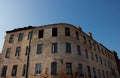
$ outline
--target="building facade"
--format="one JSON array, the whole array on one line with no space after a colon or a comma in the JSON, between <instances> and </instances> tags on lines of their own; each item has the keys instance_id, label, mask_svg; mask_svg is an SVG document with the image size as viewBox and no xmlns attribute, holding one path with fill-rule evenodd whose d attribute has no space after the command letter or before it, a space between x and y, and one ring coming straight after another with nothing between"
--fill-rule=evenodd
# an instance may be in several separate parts
<instances>
[{"instance_id":1,"label":"building facade","mask_svg":"<svg viewBox=\"0 0 120 78\"><path fill-rule=\"evenodd\" d=\"M25 78L27 73L28 74L28 78L120 78L118 73L117 66L115 59L115 52L111 51L93 39L91 33L85 34L80 27L77 27L70 24L62 23L56 23L58 24L53 24L36 27L29 26L29 27L15 29L10 31L7 31L6 34L5 40L2 52L2 56L0 68L0 78ZM26 72L27 70L27 66L28 68L28 72ZM29 55L29 59L28 61L28 57Z\"/></svg>"}]
</instances>

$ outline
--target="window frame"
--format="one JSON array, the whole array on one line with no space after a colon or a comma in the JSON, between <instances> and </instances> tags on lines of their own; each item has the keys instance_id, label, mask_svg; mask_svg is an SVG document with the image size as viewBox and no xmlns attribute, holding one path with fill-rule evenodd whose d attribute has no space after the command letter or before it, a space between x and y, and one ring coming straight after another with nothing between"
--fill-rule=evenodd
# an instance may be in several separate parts
<instances>
[{"instance_id":1,"label":"window frame","mask_svg":"<svg viewBox=\"0 0 120 78\"><path fill-rule=\"evenodd\" d=\"M71 62L67 62L66 65L66 74L68 75L72 75L72 63Z\"/></svg>"},{"instance_id":2,"label":"window frame","mask_svg":"<svg viewBox=\"0 0 120 78\"><path fill-rule=\"evenodd\" d=\"M16 47L16 51L15 56L19 56L18 57L20 56L21 48L22 47Z\"/></svg>"},{"instance_id":3,"label":"window frame","mask_svg":"<svg viewBox=\"0 0 120 78\"><path fill-rule=\"evenodd\" d=\"M91 75L91 71L90 66L87 66L87 71L89 78Z\"/></svg>"},{"instance_id":4,"label":"window frame","mask_svg":"<svg viewBox=\"0 0 120 78\"><path fill-rule=\"evenodd\" d=\"M81 48L78 44L77 46L77 51L78 55L81 55Z\"/></svg>"},{"instance_id":5,"label":"window frame","mask_svg":"<svg viewBox=\"0 0 120 78\"><path fill-rule=\"evenodd\" d=\"M9 43L13 43L14 39L14 34L11 34L9 38Z\"/></svg>"},{"instance_id":6,"label":"window frame","mask_svg":"<svg viewBox=\"0 0 120 78\"><path fill-rule=\"evenodd\" d=\"M93 74L94 78L98 77L97 76L96 70L94 66L93 69Z\"/></svg>"},{"instance_id":7,"label":"window frame","mask_svg":"<svg viewBox=\"0 0 120 78\"><path fill-rule=\"evenodd\" d=\"M51 75L56 75L57 73L57 62L52 62L51 65Z\"/></svg>"},{"instance_id":8,"label":"window frame","mask_svg":"<svg viewBox=\"0 0 120 78\"><path fill-rule=\"evenodd\" d=\"M56 43L52 43L52 53L57 53L58 49L58 44Z\"/></svg>"},{"instance_id":9,"label":"window frame","mask_svg":"<svg viewBox=\"0 0 120 78\"><path fill-rule=\"evenodd\" d=\"M66 27L65 28L65 36L70 36L70 28Z\"/></svg>"},{"instance_id":10,"label":"window frame","mask_svg":"<svg viewBox=\"0 0 120 78\"><path fill-rule=\"evenodd\" d=\"M10 58L11 48L7 48L5 56L5 58Z\"/></svg>"},{"instance_id":11,"label":"window frame","mask_svg":"<svg viewBox=\"0 0 120 78\"><path fill-rule=\"evenodd\" d=\"M6 77L8 66L6 65L5 64L2 68L1 77Z\"/></svg>"},{"instance_id":12,"label":"window frame","mask_svg":"<svg viewBox=\"0 0 120 78\"><path fill-rule=\"evenodd\" d=\"M66 53L71 53L71 43L66 43Z\"/></svg>"},{"instance_id":13,"label":"window frame","mask_svg":"<svg viewBox=\"0 0 120 78\"><path fill-rule=\"evenodd\" d=\"M52 37L56 37L58 35L58 31L57 28L52 28Z\"/></svg>"},{"instance_id":14,"label":"window frame","mask_svg":"<svg viewBox=\"0 0 120 78\"><path fill-rule=\"evenodd\" d=\"M18 65L13 65L12 72L11 71L11 76L16 76L17 72Z\"/></svg>"},{"instance_id":15,"label":"window frame","mask_svg":"<svg viewBox=\"0 0 120 78\"><path fill-rule=\"evenodd\" d=\"M23 39L24 34L23 33L19 33L18 40L18 41L22 41Z\"/></svg>"},{"instance_id":16,"label":"window frame","mask_svg":"<svg viewBox=\"0 0 120 78\"><path fill-rule=\"evenodd\" d=\"M39 30L38 37L39 38L43 38L44 34L44 30L42 29L43 30Z\"/></svg>"},{"instance_id":17,"label":"window frame","mask_svg":"<svg viewBox=\"0 0 120 78\"><path fill-rule=\"evenodd\" d=\"M80 32L76 31L76 39L79 40L79 33Z\"/></svg>"},{"instance_id":18,"label":"window frame","mask_svg":"<svg viewBox=\"0 0 120 78\"><path fill-rule=\"evenodd\" d=\"M36 54L42 54L42 44L37 44L37 50Z\"/></svg>"},{"instance_id":19,"label":"window frame","mask_svg":"<svg viewBox=\"0 0 120 78\"><path fill-rule=\"evenodd\" d=\"M35 75L40 75L41 73L41 63L36 63L35 66Z\"/></svg>"},{"instance_id":20,"label":"window frame","mask_svg":"<svg viewBox=\"0 0 120 78\"><path fill-rule=\"evenodd\" d=\"M81 64L79 64L79 75L82 76L83 76L83 65Z\"/></svg>"},{"instance_id":21,"label":"window frame","mask_svg":"<svg viewBox=\"0 0 120 78\"><path fill-rule=\"evenodd\" d=\"M89 50L85 49L85 56L88 60L89 56L88 51Z\"/></svg>"}]
</instances>

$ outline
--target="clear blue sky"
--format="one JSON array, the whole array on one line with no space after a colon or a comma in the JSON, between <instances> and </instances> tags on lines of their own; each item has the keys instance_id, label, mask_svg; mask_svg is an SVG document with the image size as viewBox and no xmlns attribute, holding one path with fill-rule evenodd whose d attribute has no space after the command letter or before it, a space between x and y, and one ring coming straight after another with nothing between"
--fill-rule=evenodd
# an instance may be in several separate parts
<instances>
[{"instance_id":1,"label":"clear blue sky","mask_svg":"<svg viewBox=\"0 0 120 78\"><path fill-rule=\"evenodd\" d=\"M0 52L2 49L4 41L5 31L20 27L28 26L31 25L36 26L49 24L54 23L68 23L72 24L76 26L81 26L84 32L85 30L86 34L88 32L92 32L95 40L101 43L109 49L111 50L115 50L118 54L119 58L120 56L120 0L0 0Z\"/></svg>"}]
</instances>

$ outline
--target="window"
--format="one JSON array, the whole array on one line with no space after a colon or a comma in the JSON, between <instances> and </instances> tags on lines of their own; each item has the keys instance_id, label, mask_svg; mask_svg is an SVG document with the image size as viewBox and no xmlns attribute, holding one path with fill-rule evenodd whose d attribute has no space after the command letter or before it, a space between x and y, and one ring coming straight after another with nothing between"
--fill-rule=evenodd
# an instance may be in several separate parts
<instances>
[{"instance_id":1,"label":"window","mask_svg":"<svg viewBox=\"0 0 120 78\"><path fill-rule=\"evenodd\" d=\"M106 65L106 60L104 59L103 59L105 67Z\"/></svg>"},{"instance_id":2,"label":"window","mask_svg":"<svg viewBox=\"0 0 120 78\"><path fill-rule=\"evenodd\" d=\"M98 71L98 77L101 78L101 73L99 68Z\"/></svg>"},{"instance_id":3,"label":"window","mask_svg":"<svg viewBox=\"0 0 120 78\"><path fill-rule=\"evenodd\" d=\"M6 52L5 58L10 58L10 56L11 48L8 48Z\"/></svg>"},{"instance_id":4,"label":"window","mask_svg":"<svg viewBox=\"0 0 120 78\"><path fill-rule=\"evenodd\" d=\"M42 44L38 44L37 47L37 54L41 54L42 52Z\"/></svg>"},{"instance_id":5,"label":"window","mask_svg":"<svg viewBox=\"0 0 120 78\"><path fill-rule=\"evenodd\" d=\"M96 73L96 71L94 67L93 70L94 78L97 78Z\"/></svg>"},{"instance_id":6,"label":"window","mask_svg":"<svg viewBox=\"0 0 120 78\"><path fill-rule=\"evenodd\" d=\"M98 46L98 51L100 54L100 48L98 44L97 48Z\"/></svg>"},{"instance_id":7,"label":"window","mask_svg":"<svg viewBox=\"0 0 120 78\"><path fill-rule=\"evenodd\" d=\"M103 77L104 78L105 78L104 70L102 71Z\"/></svg>"},{"instance_id":8,"label":"window","mask_svg":"<svg viewBox=\"0 0 120 78\"><path fill-rule=\"evenodd\" d=\"M94 62L94 56L92 52L91 53L91 58Z\"/></svg>"},{"instance_id":9,"label":"window","mask_svg":"<svg viewBox=\"0 0 120 78\"><path fill-rule=\"evenodd\" d=\"M93 43L93 47L95 51L96 49L96 43Z\"/></svg>"},{"instance_id":10,"label":"window","mask_svg":"<svg viewBox=\"0 0 120 78\"><path fill-rule=\"evenodd\" d=\"M71 53L71 44L70 43L66 43L66 51L67 53Z\"/></svg>"},{"instance_id":11,"label":"window","mask_svg":"<svg viewBox=\"0 0 120 78\"><path fill-rule=\"evenodd\" d=\"M90 48L92 48L92 44L90 39L89 42Z\"/></svg>"},{"instance_id":12,"label":"window","mask_svg":"<svg viewBox=\"0 0 120 78\"><path fill-rule=\"evenodd\" d=\"M17 47L16 50L15 56L19 56L20 55L21 47Z\"/></svg>"},{"instance_id":13,"label":"window","mask_svg":"<svg viewBox=\"0 0 120 78\"><path fill-rule=\"evenodd\" d=\"M104 52L102 48L101 50L103 55L104 55Z\"/></svg>"},{"instance_id":14,"label":"window","mask_svg":"<svg viewBox=\"0 0 120 78\"><path fill-rule=\"evenodd\" d=\"M65 36L70 36L70 28L65 28Z\"/></svg>"},{"instance_id":15,"label":"window","mask_svg":"<svg viewBox=\"0 0 120 78\"><path fill-rule=\"evenodd\" d=\"M109 66L108 61L110 60L106 60L106 66Z\"/></svg>"},{"instance_id":16,"label":"window","mask_svg":"<svg viewBox=\"0 0 120 78\"><path fill-rule=\"evenodd\" d=\"M20 33L18 39L18 41L22 41L23 37L23 33Z\"/></svg>"},{"instance_id":17,"label":"window","mask_svg":"<svg viewBox=\"0 0 120 78\"><path fill-rule=\"evenodd\" d=\"M52 43L52 53L57 53L57 43Z\"/></svg>"},{"instance_id":18,"label":"window","mask_svg":"<svg viewBox=\"0 0 120 78\"><path fill-rule=\"evenodd\" d=\"M2 69L1 77L6 77L7 67L8 66L3 66Z\"/></svg>"},{"instance_id":19,"label":"window","mask_svg":"<svg viewBox=\"0 0 120 78\"><path fill-rule=\"evenodd\" d=\"M76 39L79 40L79 34L76 30Z\"/></svg>"},{"instance_id":20,"label":"window","mask_svg":"<svg viewBox=\"0 0 120 78\"><path fill-rule=\"evenodd\" d=\"M9 43L13 43L14 37L14 35L10 35L9 42Z\"/></svg>"},{"instance_id":21,"label":"window","mask_svg":"<svg viewBox=\"0 0 120 78\"><path fill-rule=\"evenodd\" d=\"M71 75L72 73L72 63L66 63L66 73L67 75Z\"/></svg>"},{"instance_id":22,"label":"window","mask_svg":"<svg viewBox=\"0 0 120 78\"><path fill-rule=\"evenodd\" d=\"M87 37L83 36L84 40L85 45L86 43L86 38Z\"/></svg>"},{"instance_id":23,"label":"window","mask_svg":"<svg viewBox=\"0 0 120 78\"><path fill-rule=\"evenodd\" d=\"M79 75L82 76L83 76L83 65L81 64L79 64Z\"/></svg>"},{"instance_id":24,"label":"window","mask_svg":"<svg viewBox=\"0 0 120 78\"><path fill-rule=\"evenodd\" d=\"M38 38L43 38L43 33L44 31L43 30L39 30L39 33Z\"/></svg>"},{"instance_id":25,"label":"window","mask_svg":"<svg viewBox=\"0 0 120 78\"><path fill-rule=\"evenodd\" d=\"M36 64L35 69L35 74L41 74L41 64Z\"/></svg>"},{"instance_id":26,"label":"window","mask_svg":"<svg viewBox=\"0 0 120 78\"><path fill-rule=\"evenodd\" d=\"M89 78L91 75L91 73L90 66L87 66L87 71Z\"/></svg>"},{"instance_id":27,"label":"window","mask_svg":"<svg viewBox=\"0 0 120 78\"><path fill-rule=\"evenodd\" d=\"M109 78L108 73L108 71L106 71L106 78Z\"/></svg>"},{"instance_id":28,"label":"window","mask_svg":"<svg viewBox=\"0 0 120 78\"><path fill-rule=\"evenodd\" d=\"M77 45L77 51L80 56L81 54L81 50L79 45Z\"/></svg>"},{"instance_id":29,"label":"window","mask_svg":"<svg viewBox=\"0 0 120 78\"><path fill-rule=\"evenodd\" d=\"M52 28L52 36L55 37L57 36L57 28Z\"/></svg>"},{"instance_id":30,"label":"window","mask_svg":"<svg viewBox=\"0 0 120 78\"><path fill-rule=\"evenodd\" d=\"M22 76L25 76L26 74L26 63L25 65L24 63L23 68Z\"/></svg>"},{"instance_id":31,"label":"window","mask_svg":"<svg viewBox=\"0 0 120 78\"><path fill-rule=\"evenodd\" d=\"M57 63L56 62L52 62L51 65L51 73L52 75L56 75L57 73Z\"/></svg>"},{"instance_id":32,"label":"window","mask_svg":"<svg viewBox=\"0 0 120 78\"><path fill-rule=\"evenodd\" d=\"M95 55L96 59L96 62L98 62L98 57L99 56Z\"/></svg>"},{"instance_id":33,"label":"window","mask_svg":"<svg viewBox=\"0 0 120 78\"><path fill-rule=\"evenodd\" d=\"M102 58L100 57L99 57L101 65L102 63Z\"/></svg>"},{"instance_id":34,"label":"window","mask_svg":"<svg viewBox=\"0 0 120 78\"><path fill-rule=\"evenodd\" d=\"M26 46L26 50L25 55L28 55L29 53L29 46Z\"/></svg>"},{"instance_id":35,"label":"window","mask_svg":"<svg viewBox=\"0 0 120 78\"><path fill-rule=\"evenodd\" d=\"M86 48L85 53L85 57L88 58L89 58L88 55L88 50Z\"/></svg>"},{"instance_id":36,"label":"window","mask_svg":"<svg viewBox=\"0 0 120 78\"><path fill-rule=\"evenodd\" d=\"M17 72L17 67L19 66L15 65L14 65L12 69L11 77L12 76L16 76Z\"/></svg>"},{"instance_id":37,"label":"window","mask_svg":"<svg viewBox=\"0 0 120 78\"><path fill-rule=\"evenodd\" d=\"M28 40L31 40L32 39L33 31L30 31L28 34Z\"/></svg>"}]
</instances>

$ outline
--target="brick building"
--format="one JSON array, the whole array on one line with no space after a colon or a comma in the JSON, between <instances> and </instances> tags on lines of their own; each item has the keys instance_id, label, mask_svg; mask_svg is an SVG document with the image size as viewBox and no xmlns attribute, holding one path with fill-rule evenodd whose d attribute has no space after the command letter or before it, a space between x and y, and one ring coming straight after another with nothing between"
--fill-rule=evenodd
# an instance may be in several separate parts
<instances>
[{"instance_id":1,"label":"brick building","mask_svg":"<svg viewBox=\"0 0 120 78\"><path fill-rule=\"evenodd\" d=\"M6 35L4 44L2 52L2 59L0 67L0 78L25 78L28 65L29 65L28 72L28 78L119 78L119 74L117 69L117 65L115 59L116 59L115 54L113 51L111 51L104 46L93 39L91 33L85 34L80 27L77 27L70 24L60 23L56 23L58 24L53 24L36 27L29 26L29 27L20 28L9 31L6 32ZM27 64L28 60L28 54L29 56L29 64Z\"/></svg>"}]
</instances>

